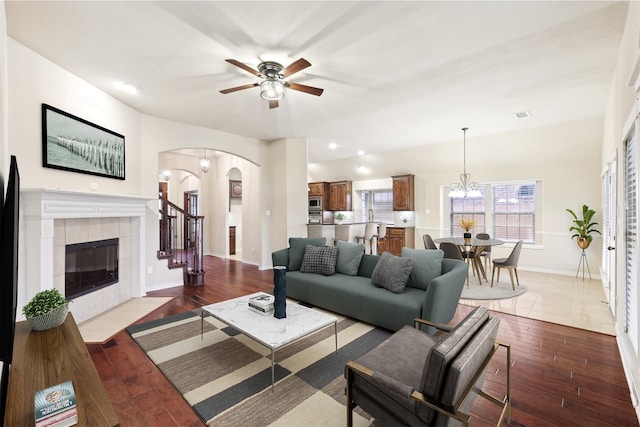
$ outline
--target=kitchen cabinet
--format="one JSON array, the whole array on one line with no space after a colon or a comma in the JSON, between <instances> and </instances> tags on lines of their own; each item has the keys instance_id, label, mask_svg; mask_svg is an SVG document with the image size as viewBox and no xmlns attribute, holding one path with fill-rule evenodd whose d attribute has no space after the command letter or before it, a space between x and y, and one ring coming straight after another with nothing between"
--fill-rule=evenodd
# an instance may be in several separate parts
<instances>
[{"instance_id":1,"label":"kitchen cabinet","mask_svg":"<svg viewBox=\"0 0 640 427\"><path fill-rule=\"evenodd\" d=\"M350 211L352 208L352 181L340 181L330 183L329 188L329 192L330 196L329 201L329 210L334 211Z\"/></svg>"},{"instance_id":2,"label":"kitchen cabinet","mask_svg":"<svg viewBox=\"0 0 640 427\"><path fill-rule=\"evenodd\" d=\"M230 226L229 229L229 254L232 255L236 254L236 226Z\"/></svg>"},{"instance_id":3,"label":"kitchen cabinet","mask_svg":"<svg viewBox=\"0 0 640 427\"><path fill-rule=\"evenodd\" d=\"M323 196L328 195L329 191L329 183L327 182L314 182L312 183L308 183L308 195L311 196Z\"/></svg>"},{"instance_id":4,"label":"kitchen cabinet","mask_svg":"<svg viewBox=\"0 0 640 427\"><path fill-rule=\"evenodd\" d=\"M328 182L314 182L312 183L308 183L308 197L321 197L322 201L322 211L329 211L329 198L330 190Z\"/></svg>"},{"instance_id":5,"label":"kitchen cabinet","mask_svg":"<svg viewBox=\"0 0 640 427\"><path fill-rule=\"evenodd\" d=\"M415 211L414 184L414 174L406 174L408 175L394 176L392 178L393 206L394 211Z\"/></svg>"},{"instance_id":6,"label":"kitchen cabinet","mask_svg":"<svg viewBox=\"0 0 640 427\"><path fill-rule=\"evenodd\" d=\"M415 248L415 227L393 227L387 226L386 236L384 240L384 251L388 251L394 255L400 256L403 247Z\"/></svg>"}]
</instances>

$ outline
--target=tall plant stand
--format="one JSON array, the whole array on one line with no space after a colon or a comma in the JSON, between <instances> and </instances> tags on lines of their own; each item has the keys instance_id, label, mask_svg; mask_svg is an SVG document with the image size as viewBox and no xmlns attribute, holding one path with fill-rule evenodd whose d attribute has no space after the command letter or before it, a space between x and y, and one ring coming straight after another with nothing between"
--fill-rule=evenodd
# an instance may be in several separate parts
<instances>
[{"instance_id":1,"label":"tall plant stand","mask_svg":"<svg viewBox=\"0 0 640 427\"><path fill-rule=\"evenodd\" d=\"M576 275L576 279L577 279L580 272L581 267L582 269L582 279L584 282L585 276L585 265L588 272L590 280L591 280L591 276L590 269L588 263L586 254L585 249L582 249L582 252L577 271Z\"/></svg>"}]
</instances>

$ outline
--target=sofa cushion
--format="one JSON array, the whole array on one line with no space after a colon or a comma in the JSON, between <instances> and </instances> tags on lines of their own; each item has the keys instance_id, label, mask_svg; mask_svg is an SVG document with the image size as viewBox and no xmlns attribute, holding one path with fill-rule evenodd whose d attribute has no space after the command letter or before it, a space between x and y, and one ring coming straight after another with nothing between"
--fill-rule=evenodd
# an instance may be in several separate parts
<instances>
[{"instance_id":1,"label":"sofa cushion","mask_svg":"<svg viewBox=\"0 0 640 427\"><path fill-rule=\"evenodd\" d=\"M300 270L305 251L307 245L317 246L321 247L326 245L326 238L289 238L289 263L287 267L289 271L295 271Z\"/></svg>"},{"instance_id":2,"label":"sofa cushion","mask_svg":"<svg viewBox=\"0 0 640 427\"><path fill-rule=\"evenodd\" d=\"M415 249L403 247L401 253L402 257L411 257L414 261L414 267L411 273L409 281L407 285L413 287L426 290L432 280L442 274L442 263L444 252L440 250Z\"/></svg>"},{"instance_id":3,"label":"sofa cushion","mask_svg":"<svg viewBox=\"0 0 640 427\"><path fill-rule=\"evenodd\" d=\"M362 243L358 244L339 240L337 243L338 253L336 267L336 272L352 276L356 276L364 253L365 247Z\"/></svg>"},{"instance_id":4,"label":"sofa cushion","mask_svg":"<svg viewBox=\"0 0 640 427\"><path fill-rule=\"evenodd\" d=\"M412 258L404 257L398 257L388 252L384 252L378 261L371 277L371 283L379 287L383 287L395 293L399 293L403 292L413 268L414 262Z\"/></svg>"},{"instance_id":5,"label":"sofa cushion","mask_svg":"<svg viewBox=\"0 0 640 427\"><path fill-rule=\"evenodd\" d=\"M337 248L326 246L320 247L309 245L307 244L299 272L308 273L316 273L326 275L333 275L336 271L336 263L338 252Z\"/></svg>"}]
</instances>

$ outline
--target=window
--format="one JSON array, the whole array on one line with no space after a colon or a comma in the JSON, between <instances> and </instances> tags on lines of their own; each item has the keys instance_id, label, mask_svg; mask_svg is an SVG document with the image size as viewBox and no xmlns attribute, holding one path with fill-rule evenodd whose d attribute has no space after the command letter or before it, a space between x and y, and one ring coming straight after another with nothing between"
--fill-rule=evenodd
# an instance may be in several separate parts
<instances>
[{"instance_id":1,"label":"window","mask_svg":"<svg viewBox=\"0 0 640 427\"><path fill-rule=\"evenodd\" d=\"M501 184L493 185L493 237L497 239L508 241L515 241L522 240L528 243L535 243L535 183L526 183L524 184Z\"/></svg>"},{"instance_id":2,"label":"window","mask_svg":"<svg viewBox=\"0 0 640 427\"><path fill-rule=\"evenodd\" d=\"M459 226L461 219L471 219L476 222L472 232L475 234L485 232L485 187L481 185L480 190L482 197L454 197L450 198L451 204L451 210L450 233L452 237L462 237L465 231Z\"/></svg>"},{"instance_id":3,"label":"window","mask_svg":"<svg viewBox=\"0 0 640 427\"><path fill-rule=\"evenodd\" d=\"M637 220L638 216L637 207L637 138L635 132L625 143L625 149L624 194L625 200L624 227L625 296L625 309L624 330L628 335L634 350L638 352L638 274L637 259L638 255Z\"/></svg>"},{"instance_id":4,"label":"window","mask_svg":"<svg viewBox=\"0 0 640 427\"><path fill-rule=\"evenodd\" d=\"M391 223L394 221L393 208L393 195L392 190L380 190L362 191L360 192L361 206L360 218L362 222L369 222L369 209L372 209L374 222L384 222Z\"/></svg>"}]
</instances>

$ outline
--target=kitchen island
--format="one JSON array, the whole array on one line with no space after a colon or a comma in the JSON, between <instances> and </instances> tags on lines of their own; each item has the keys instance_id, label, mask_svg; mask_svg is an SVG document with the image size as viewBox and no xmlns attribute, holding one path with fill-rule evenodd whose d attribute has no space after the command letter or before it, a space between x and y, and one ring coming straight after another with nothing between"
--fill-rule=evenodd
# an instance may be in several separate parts
<instances>
[{"instance_id":1,"label":"kitchen island","mask_svg":"<svg viewBox=\"0 0 640 427\"><path fill-rule=\"evenodd\" d=\"M337 240L342 240L350 242L356 242L356 236L364 236L365 223L350 223L346 224L328 224L308 225L308 237L325 237L329 245L335 245ZM374 247L378 247L378 253L388 251L395 255L400 256L402 247L415 248L415 226L401 226L387 225L386 237L380 243L380 245L374 244Z\"/></svg>"}]
</instances>

